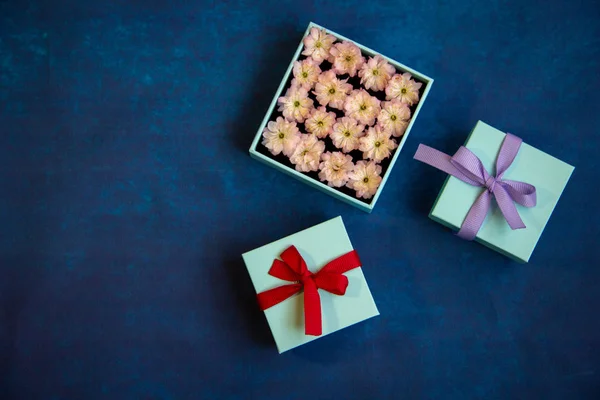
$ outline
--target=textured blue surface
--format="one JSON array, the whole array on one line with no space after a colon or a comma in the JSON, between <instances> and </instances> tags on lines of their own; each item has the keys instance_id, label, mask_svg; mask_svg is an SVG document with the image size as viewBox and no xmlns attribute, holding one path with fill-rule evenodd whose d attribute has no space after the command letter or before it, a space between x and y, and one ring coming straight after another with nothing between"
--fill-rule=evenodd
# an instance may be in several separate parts
<instances>
[{"instance_id":1,"label":"textured blue surface","mask_svg":"<svg viewBox=\"0 0 600 400\"><path fill-rule=\"evenodd\" d=\"M600 288L599 211L597 201L600 89L600 7L596 1L393 1L348 1L323 6L311 1L216 2L125 1L121 2L0 0L0 394L2 399L132 399L271 398L414 399L595 399L600 398ZM373 215L365 214L251 159L246 150L309 20L317 22L437 79ZM577 167L529 264L521 266L478 244L463 242L426 217L445 175L411 159L419 141L451 153L462 143L478 119L523 137L529 143ZM255 304L252 288L240 256L246 251L340 214L365 264L364 271L382 315L279 357L264 319Z\"/></svg>"}]
</instances>

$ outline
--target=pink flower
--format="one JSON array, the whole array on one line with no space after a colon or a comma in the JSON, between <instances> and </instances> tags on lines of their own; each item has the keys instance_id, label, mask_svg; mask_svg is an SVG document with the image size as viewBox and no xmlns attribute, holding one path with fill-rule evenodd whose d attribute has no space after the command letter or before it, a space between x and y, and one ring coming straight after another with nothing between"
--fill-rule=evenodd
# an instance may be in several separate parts
<instances>
[{"instance_id":1,"label":"pink flower","mask_svg":"<svg viewBox=\"0 0 600 400\"><path fill-rule=\"evenodd\" d=\"M309 35L306 36L303 41L304 45L303 55L312 57L312 58L317 64L321 64L322 61L328 58L330 50L336 39L334 36L327 34L324 29L321 30L317 28L311 28Z\"/></svg>"},{"instance_id":2,"label":"pink flower","mask_svg":"<svg viewBox=\"0 0 600 400\"><path fill-rule=\"evenodd\" d=\"M399 137L403 135L409 123L411 116L410 108L404 103L403 103L398 100L392 100L391 102L382 102L382 108L377 119L378 119L378 124L386 130L390 131L394 137Z\"/></svg>"},{"instance_id":3,"label":"pink flower","mask_svg":"<svg viewBox=\"0 0 600 400\"><path fill-rule=\"evenodd\" d=\"M295 61L294 63L293 72L294 78L292 82L292 86L302 86L308 90L312 89L318 78L321 72L321 70L317 63L312 59L309 58L302 61Z\"/></svg>"},{"instance_id":4,"label":"pink flower","mask_svg":"<svg viewBox=\"0 0 600 400\"><path fill-rule=\"evenodd\" d=\"M327 152L321 155L322 161L319 166L320 169L319 176L320 181L327 181L328 186L335 187L341 187L346 184L348 178L348 174L353 170L354 166L352 162L352 158L350 155L346 155L340 152Z\"/></svg>"},{"instance_id":5,"label":"pink flower","mask_svg":"<svg viewBox=\"0 0 600 400\"><path fill-rule=\"evenodd\" d=\"M305 118L309 115L311 110L313 107L313 100L309 99L307 89L301 86L292 86L287 90L286 94L278 99L279 110L287 120L292 121L303 122Z\"/></svg>"},{"instance_id":6,"label":"pink flower","mask_svg":"<svg viewBox=\"0 0 600 400\"><path fill-rule=\"evenodd\" d=\"M288 157L292 155L297 145L300 141L300 133L295 122L289 122L280 117L278 117L275 122L271 121L267 125L263 131L263 138L262 142L273 155L277 155L282 153Z\"/></svg>"},{"instance_id":7,"label":"pink flower","mask_svg":"<svg viewBox=\"0 0 600 400\"><path fill-rule=\"evenodd\" d=\"M371 159L378 163L391 155L391 151L397 147L397 143L392 139L390 137L391 132L383 130L380 126L368 128L367 135L359 139L359 150L361 150L365 159Z\"/></svg>"},{"instance_id":8,"label":"pink flower","mask_svg":"<svg viewBox=\"0 0 600 400\"><path fill-rule=\"evenodd\" d=\"M325 143L321 141L314 135L304 135L294 152L290 158L290 161L294 164L297 171L304 172L314 171L318 170L320 158L325 149Z\"/></svg>"},{"instance_id":9,"label":"pink flower","mask_svg":"<svg viewBox=\"0 0 600 400\"><path fill-rule=\"evenodd\" d=\"M356 191L358 199L362 197L368 199L374 196L382 180L380 175L382 170L380 165L378 165L373 161L358 161L355 166L353 171L348 176L349 180L346 186Z\"/></svg>"},{"instance_id":10,"label":"pink flower","mask_svg":"<svg viewBox=\"0 0 600 400\"><path fill-rule=\"evenodd\" d=\"M358 46L345 40L344 42L335 44L330 50L330 54L331 56L330 61L332 61L334 71L339 75L348 74L352 77L356 75L358 69L363 65L365 61Z\"/></svg>"},{"instance_id":11,"label":"pink flower","mask_svg":"<svg viewBox=\"0 0 600 400\"><path fill-rule=\"evenodd\" d=\"M382 57L377 55L368 60L368 62L362 65L361 69L358 73L359 77L361 77L361 83L366 89L370 89L376 91L380 91L385 89L387 83L395 72L395 68Z\"/></svg>"},{"instance_id":12,"label":"pink flower","mask_svg":"<svg viewBox=\"0 0 600 400\"><path fill-rule=\"evenodd\" d=\"M410 106L418 102L420 97L419 90L422 85L422 83L414 81L409 73L405 73L401 75L397 74L392 77L385 90L387 100L397 99Z\"/></svg>"},{"instance_id":13,"label":"pink flower","mask_svg":"<svg viewBox=\"0 0 600 400\"><path fill-rule=\"evenodd\" d=\"M306 130L320 138L323 138L330 134L336 121L336 114L333 112L327 112L326 108L322 106L322 107L313 109L313 111L309 118L306 119L305 124Z\"/></svg>"},{"instance_id":14,"label":"pink flower","mask_svg":"<svg viewBox=\"0 0 600 400\"><path fill-rule=\"evenodd\" d=\"M345 152L349 152L358 149L359 140L364 134L365 125L359 125L356 120L348 117L343 117L336 122L333 127L333 131L330 136L334 145L338 148L340 148Z\"/></svg>"},{"instance_id":15,"label":"pink flower","mask_svg":"<svg viewBox=\"0 0 600 400\"><path fill-rule=\"evenodd\" d=\"M344 107L347 116L355 119L359 122L370 126L374 124L376 118L380 111L380 100L368 94L363 88L359 90L354 90L347 98Z\"/></svg>"},{"instance_id":16,"label":"pink flower","mask_svg":"<svg viewBox=\"0 0 600 400\"><path fill-rule=\"evenodd\" d=\"M315 90L313 92L316 96L317 100L321 105L326 106L328 105L333 108L342 110L347 96L352 90L352 85L347 83L347 80L341 80L337 78L334 72L330 70L323 73L319 76L318 81L315 86Z\"/></svg>"}]
</instances>

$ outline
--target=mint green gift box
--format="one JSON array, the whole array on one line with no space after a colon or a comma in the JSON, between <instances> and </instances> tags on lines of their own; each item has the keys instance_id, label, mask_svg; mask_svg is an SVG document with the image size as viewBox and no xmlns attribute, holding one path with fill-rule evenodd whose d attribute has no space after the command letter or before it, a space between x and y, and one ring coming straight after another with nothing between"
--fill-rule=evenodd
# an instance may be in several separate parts
<instances>
[{"instance_id":1,"label":"mint green gift box","mask_svg":"<svg viewBox=\"0 0 600 400\"><path fill-rule=\"evenodd\" d=\"M310 22L276 92L262 122L255 135L249 151L251 157L288 175L310 186L330 195L367 213L371 213L388 179L421 109L428 95L434 80L423 74L352 40L317 24ZM390 164L382 177L382 181L375 195L370 199L364 201L328 186L327 184L317 179L312 178L307 175L287 166L256 150L261 140L263 131L267 125L277 105L277 99L284 94L288 82L292 76L294 62L298 60L304 47L303 41L312 28L325 29L328 34L335 36L337 40L351 42L360 48L363 55L371 57L379 54L397 69L397 73L410 73L412 77L423 84L423 92L403 136L399 138L398 145L393 154Z\"/></svg>"},{"instance_id":2,"label":"mint green gift box","mask_svg":"<svg viewBox=\"0 0 600 400\"><path fill-rule=\"evenodd\" d=\"M528 208L516 204L517 210L527 228L512 230L494 201L482 226L476 236L475 240L519 262L527 263L573 171L574 167L523 142L515 159L504 175L503 179L521 181L535 186L537 195L536 207ZM452 176L448 176L429 215L430 218L455 230L459 229L472 205L484 189L470 185ZM465 146L477 156L490 174L495 175L495 165L497 156L505 136L504 133L483 122L479 121L467 139Z\"/></svg>"},{"instance_id":3,"label":"mint green gift box","mask_svg":"<svg viewBox=\"0 0 600 400\"><path fill-rule=\"evenodd\" d=\"M319 288L322 313L323 332L321 336L310 336L305 334L303 310L303 292L295 295L264 311L269 326L279 352L282 353L378 315L380 315L361 267L343 273L349 280L348 291L342 296L334 295ZM242 256L255 289L257 293L290 283L269 275L269 270L274 259L278 258L285 249L292 245L296 247L306 261L310 272L316 272L333 259L354 250L345 228L342 218L339 216L327 221L243 254Z\"/></svg>"}]
</instances>

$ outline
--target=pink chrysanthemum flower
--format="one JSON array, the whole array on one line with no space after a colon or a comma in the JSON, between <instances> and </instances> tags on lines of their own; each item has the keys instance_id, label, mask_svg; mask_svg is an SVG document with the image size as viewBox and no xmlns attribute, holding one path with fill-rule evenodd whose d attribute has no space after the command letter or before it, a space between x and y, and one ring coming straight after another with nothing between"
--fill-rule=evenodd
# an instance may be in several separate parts
<instances>
[{"instance_id":1,"label":"pink chrysanthemum flower","mask_svg":"<svg viewBox=\"0 0 600 400\"><path fill-rule=\"evenodd\" d=\"M359 122L369 126L374 124L376 118L380 111L380 100L368 94L363 88L359 90L354 90L347 98L344 107L347 116L355 119Z\"/></svg>"},{"instance_id":2,"label":"pink chrysanthemum flower","mask_svg":"<svg viewBox=\"0 0 600 400\"><path fill-rule=\"evenodd\" d=\"M336 114L333 112L328 112L324 106L314 109L310 116L305 120L305 125L307 132L311 133L315 135L320 138L323 138L330 134L336 121Z\"/></svg>"},{"instance_id":3,"label":"pink chrysanthemum flower","mask_svg":"<svg viewBox=\"0 0 600 400\"><path fill-rule=\"evenodd\" d=\"M325 149L325 143L321 141L314 135L304 135L289 160L295 165L295 170L302 172L317 171L319 167L320 159Z\"/></svg>"},{"instance_id":4,"label":"pink chrysanthemum flower","mask_svg":"<svg viewBox=\"0 0 600 400\"><path fill-rule=\"evenodd\" d=\"M307 89L301 86L292 86L287 90L286 94L278 99L279 110L287 120L291 121L304 122L305 118L309 115L311 110L313 107L313 100L309 99Z\"/></svg>"},{"instance_id":5,"label":"pink chrysanthemum flower","mask_svg":"<svg viewBox=\"0 0 600 400\"><path fill-rule=\"evenodd\" d=\"M378 91L384 90L388 81L395 74L395 68L382 57L377 55L369 59L367 63L363 64L358 74L361 79L361 84L367 89Z\"/></svg>"},{"instance_id":6,"label":"pink chrysanthemum flower","mask_svg":"<svg viewBox=\"0 0 600 400\"><path fill-rule=\"evenodd\" d=\"M385 90L387 100L397 99L410 106L418 102L420 97L419 90L422 85L422 83L414 81L409 73L405 73L401 75L399 74L394 75L390 80Z\"/></svg>"},{"instance_id":7,"label":"pink chrysanthemum flower","mask_svg":"<svg viewBox=\"0 0 600 400\"><path fill-rule=\"evenodd\" d=\"M348 117L343 117L333 125L333 131L330 135L333 143L336 147L341 149L345 152L349 152L358 149L359 144L359 140L364 134L365 125L359 125L356 120Z\"/></svg>"},{"instance_id":8,"label":"pink chrysanthemum flower","mask_svg":"<svg viewBox=\"0 0 600 400\"><path fill-rule=\"evenodd\" d=\"M344 42L335 44L330 50L330 60L333 65L333 69L338 75L347 74L352 77L354 77L365 61L359 48L355 44L345 41Z\"/></svg>"},{"instance_id":9,"label":"pink chrysanthemum flower","mask_svg":"<svg viewBox=\"0 0 600 400\"><path fill-rule=\"evenodd\" d=\"M386 130L390 131L393 136L398 137L403 135L409 123L411 116L410 108L404 103L397 100L392 101L382 103L382 108L377 119L378 120L378 124Z\"/></svg>"},{"instance_id":10,"label":"pink chrysanthemum flower","mask_svg":"<svg viewBox=\"0 0 600 400\"><path fill-rule=\"evenodd\" d=\"M345 101L348 95L352 90L352 85L347 83L347 80L342 80L338 79L334 72L330 70L325 72L320 75L316 84L313 92L316 96L317 100L321 105L326 106L328 105L333 108L339 109L343 109Z\"/></svg>"},{"instance_id":11,"label":"pink chrysanthemum flower","mask_svg":"<svg viewBox=\"0 0 600 400\"><path fill-rule=\"evenodd\" d=\"M327 34L324 29L321 30L317 28L311 28L309 35L306 36L303 41L304 45L303 55L311 57L318 64L327 59L331 48L336 39L334 36Z\"/></svg>"},{"instance_id":12,"label":"pink chrysanthemum flower","mask_svg":"<svg viewBox=\"0 0 600 400\"><path fill-rule=\"evenodd\" d=\"M277 155L282 153L288 157L292 155L301 138L300 133L295 122L289 122L279 116L275 121L270 121L264 129L262 142L273 155Z\"/></svg>"},{"instance_id":13,"label":"pink chrysanthemum flower","mask_svg":"<svg viewBox=\"0 0 600 400\"><path fill-rule=\"evenodd\" d=\"M322 154L321 159L322 161L319 166L320 170L319 175L319 180L327 182L328 186L335 187L341 187L345 185L348 179L348 174L353 170L354 166L352 162L352 158L350 155L346 155L340 152L327 152Z\"/></svg>"},{"instance_id":14,"label":"pink chrysanthemum flower","mask_svg":"<svg viewBox=\"0 0 600 400\"><path fill-rule=\"evenodd\" d=\"M358 198L362 198L369 199L375 195L382 180L380 175L382 170L380 165L378 165L373 161L358 161L353 170L348 176L349 180L346 186L356 191Z\"/></svg>"},{"instance_id":15,"label":"pink chrysanthemum flower","mask_svg":"<svg viewBox=\"0 0 600 400\"><path fill-rule=\"evenodd\" d=\"M304 60L294 62L293 72L294 78L292 81L292 86L302 86L308 90L312 89L318 78L321 73L321 70L317 63L312 59L309 58Z\"/></svg>"},{"instance_id":16,"label":"pink chrysanthemum flower","mask_svg":"<svg viewBox=\"0 0 600 400\"><path fill-rule=\"evenodd\" d=\"M359 150L363 152L363 157L366 159L371 159L378 163L391 155L391 151L397 147L397 143L392 139L390 137L391 132L385 130L380 126L378 126L369 128L366 135L359 139Z\"/></svg>"}]
</instances>

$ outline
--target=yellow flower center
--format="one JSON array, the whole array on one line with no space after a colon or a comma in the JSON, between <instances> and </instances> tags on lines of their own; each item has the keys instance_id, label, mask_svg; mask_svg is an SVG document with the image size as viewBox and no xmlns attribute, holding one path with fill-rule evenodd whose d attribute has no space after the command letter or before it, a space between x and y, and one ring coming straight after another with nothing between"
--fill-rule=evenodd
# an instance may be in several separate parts
<instances>
[{"instance_id":1,"label":"yellow flower center","mask_svg":"<svg viewBox=\"0 0 600 400\"><path fill-rule=\"evenodd\" d=\"M397 116L392 114L390 117L390 118L392 121L396 121L397 120Z\"/></svg>"},{"instance_id":2,"label":"yellow flower center","mask_svg":"<svg viewBox=\"0 0 600 400\"><path fill-rule=\"evenodd\" d=\"M281 140L282 139L285 137L285 134L281 132L280 132L278 136Z\"/></svg>"},{"instance_id":3,"label":"yellow flower center","mask_svg":"<svg viewBox=\"0 0 600 400\"><path fill-rule=\"evenodd\" d=\"M298 101L294 101L293 105L295 106L293 107L298 107L300 106L300 102Z\"/></svg>"},{"instance_id":4,"label":"yellow flower center","mask_svg":"<svg viewBox=\"0 0 600 400\"><path fill-rule=\"evenodd\" d=\"M372 72L372 73L374 76L378 76L379 75L379 71L376 69L375 68Z\"/></svg>"},{"instance_id":5,"label":"yellow flower center","mask_svg":"<svg viewBox=\"0 0 600 400\"><path fill-rule=\"evenodd\" d=\"M352 61L352 57L349 55L348 54L345 58L345 59L347 62L351 62Z\"/></svg>"},{"instance_id":6,"label":"yellow flower center","mask_svg":"<svg viewBox=\"0 0 600 400\"><path fill-rule=\"evenodd\" d=\"M309 151L308 150L304 150L301 154L303 156L305 156Z\"/></svg>"},{"instance_id":7,"label":"yellow flower center","mask_svg":"<svg viewBox=\"0 0 600 400\"><path fill-rule=\"evenodd\" d=\"M308 74L306 71L302 73L302 76L305 78L309 77L308 76Z\"/></svg>"},{"instance_id":8,"label":"yellow flower center","mask_svg":"<svg viewBox=\"0 0 600 400\"><path fill-rule=\"evenodd\" d=\"M317 48L321 48L322 46L322 45L321 41L317 41L316 43L315 41L315 47Z\"/></svg>"},{"instance_id":9,"label":"yellow flower center","mask_svg":"<svg viewBox=\"0 0 600 400\"><path fill-rule=\"evenodd\" d=\"M364 104L363 103L360 107L360 110L365 111L367 108L368 107Z\"/></svg>"},{"instance_id":10,"label":"yellow flower center","mask_svg":"<svg viewBox=\"0 0 600 400\"><path fill-rule=\"evenodd\" d=\"M369 179L370 178L367 177L363 178L363 182L366 183L370 182L369 181Z\"/></svg>"},{"instance_id":11,"label":"yellow flower center","mask_svg":"<svg viewBox=\"0 0 600 400\"><path fill-rule=\"evenodd\" d=\"M344 132L344 136L349 137L351 136L351 132L348 130L347 130Z\"/></svg>"},{"instance_id":12,"label":"yellow flower center","mask_svg":"<svg viewBox=\"0 0 600 400\"><path fill-rule=\"evenodd\" d=\"M338 172L340 170L340 166L334 164L333 166L332 164L332 170L336 172Z\"/></svg>"},{"instance_id":13,"label":"yellow flower center","mask_svg":"<svg viewBox=\"0 0 600 400\"><path fill-rule=\"evenodd\" d=\"M402 88L401 91L402 94L406 94L407 92L407 88Z\"/></svg>"},{"instance_id":14,"label":"yellow flower center","mask_svg":"<svg viewBox=\"0 0 600 400\"><path fill-rule=\"evenodd\" d=\"M324 122L322 121L318 121L317 124L319 127L323 127L324 126Z\"/></svg>"},{"instance_id":15,"label":"yellow flower center","mask_svg":"<svg viewBox=\"0 0 600 400\"><path fill-rule=\"evenodd\" d=\"M381 142L380 141L376 141L374 145L376 146L374 147L380 147L381 146Z\"/></svg>"},{"instance_id":16,"label":"yellow flower center","mask_svg":"<svg viewBox=\"0 0 600 400\"><path fill-rule=\"evenodd\" d=\"M335 88L330 88L329 91L330 94L335 94L336 92Z\"/></svg>"}]
</instances>

